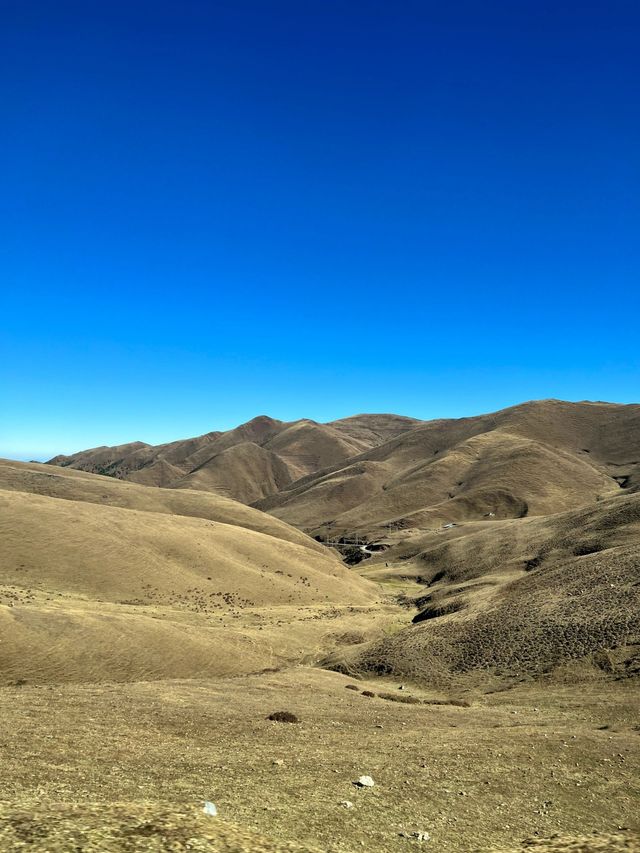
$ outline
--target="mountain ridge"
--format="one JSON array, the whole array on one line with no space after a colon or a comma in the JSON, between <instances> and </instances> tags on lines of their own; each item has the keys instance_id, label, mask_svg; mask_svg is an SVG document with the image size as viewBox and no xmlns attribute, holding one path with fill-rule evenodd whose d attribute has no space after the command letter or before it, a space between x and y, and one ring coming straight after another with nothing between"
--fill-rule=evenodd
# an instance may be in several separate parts
<instances>
[{"instance_id":1,"label":"mountain ridge","mask_svg":"<svg viewBox=\"0 0 640 853\"><path fill-rule=\"evenodd\" d=\"M261 415L233 429L154 446L139 441L114 447L101 447L51 459L48 464L98 473L141 484L173 489L192 489L222 494L269 513L315 536L328 537L356 534L372 539L400 527L422 529L425 524L450 523L472 518L549 514L595 501L622 488L640 487L640 405L588 401L572 403L552 398L525 402L501 410L463 418L422 421L394 414L360 414L323 424L307 419L288 422Z\"/></svg>"}]
</instances>

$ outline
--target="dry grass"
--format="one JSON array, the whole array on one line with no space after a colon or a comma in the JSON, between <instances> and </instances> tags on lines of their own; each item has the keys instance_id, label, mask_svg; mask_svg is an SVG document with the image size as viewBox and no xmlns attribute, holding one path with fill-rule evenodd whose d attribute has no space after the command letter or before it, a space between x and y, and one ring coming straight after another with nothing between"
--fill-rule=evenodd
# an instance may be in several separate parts
<instances>
[{"instance_id":1,"label":"dry grass","mask_svg":"<svg viewBox=\"0 0 640 853\"><path fill-rule=\"evenodd\" d=\"M35 853L158 853L285 853L319 853L318 849L289 842L275 842L239 826L203 814L201 809L165 804L137 803L53 804L38 808L0 805L0 848L4 851L31 851Z\"/></svg>"},{"instance_id":2,"label":"dry grass","mask_svg":"<svg viewBox=\"0 0 640 853\"><path fill-rule=\"evenodd\" d=\"M422 422L390 415L363 415L323 425L306 420L286 424L263 416L228 432L210 434L157 447L137 443L111 448L98 448L55 460L58 464L110 475L148 485L211 490L258 506L306 530L337 534L359 531L375 536L388 534L388 524L398 529L423 529L447 522L483 518L489 513L499 519L558 512L618 491L621 484L630 489L640 484L640 407L542 400L471 418Z\"/></svg>"},{"instance_id":3,"label":"dry grass","mask_svg":"<svg viewBox=\"0 0 640 853\"><path fill-rule=\"evenodd\" d=\"M622 832L618 833L592 833L588 836L574 837L561 836L556 834L547 839L537 838L527 839L516 848L512 848L496 853L520 853L524 851L546 851L546 853L636 853L640 848L640 834L629 832Z\"/></svg>"},{"instance_id":4,"label":"dry grass","mask_svg":"<svg viewBox=\"0 0 640 853\"><path fill-rule=\"evenodd\" d=\"M452 531L446 539L424 536L384 555L396 560L383 569L378 561L363 571L371 577L409 576L413 568L418 583L412 596L405 594L404 603L417 606L416 624L379 641L327 662L344 671L384 672L430 684L463 682L465 677L494 689L496 680L511 683L536 676L559 679L602 678L604 673L623 678L640 674L640 493L599 502L596 506L544 518L465 527ZM415 552L409 561L400 559L413 547Z\"/></svg>"},{"instance_id":5,"label":"dry grass","mask_svg":"<svg viewBox=\"0 0 640 853\"><path fill-rule=\"evenodd\" d=\"M114 447L101 447L53 459L54 464L132 481L143 485L208 490L249 503L277 492L299 478L352 457L374 447L418 423L412 419L389 415L365 415L329 424L319 424L307 419L288 423L261 416L232 430L222 433L213 433L160 446L151 446L140 442Z\"/></svg>"},{"instance_id":6,"label":"dry grass","mask_svg":"<svg viewBox=\"0 0 640 853\"><path fill-rule=\"evenodd\" d=\"M440 420L424 423L358 456L304 478L257 504L276 516L315 533L341 534L358 532L370 537L394 537L390 531L419 531L453 522L484 518L490 511L496 519L553 513L595 501L598 497L619 492L621 482L629 489L640 483L640 406L583 403L575 404L551 400L528 403L487 415L457 420Z\"/></svg>"},{"instance_id":7,"label":"dry grass","mask_svg":"<svg viewBox=\"0 0 640 853\"><path fill-rule=\"evenodd\" d=\"M303 546L322 554L326 550L300 531L265 514L220 495L183 489L177 490L144 487L109 477L86 473L68 468L61 468L35 463L23 463L0 459L0 489L104 506L163 514L197 518L248 529Z\"/></svg>"},{"instance_id":8,"label":"dry grass","mask_svg":"<svg viewBox=\"0 0 640 853\"><path fill-rule=\"evenodd\" d=\"M315 647L324 643L327 622L338 635L361 626L357 613L375 604L378 594L374 586L349 572L332 552L298 532L238 503L204 494L198 518L198 494L135 486L87 474L14 463L0 466L0 512L0 660L3 682L25 678L28 682L122 680L230 674L257 670L313 655ZM206 514L216 514L224 520L211 520ZM189 515L180 514L184 500Z\"/></svg>"},{"instance_id":9,"label":"dry grass","mask_svg":"<svg viewBox=\"0 0 640 853\"><path fill-rule=\"evenodd\" d=\"M333 853L404 850L428 831L430 849L441 851L636 850L640 800L639 711L635 676L640 672L640 495L634 495L640 408L545 401L471 419L416 424L389 416L363 416L327 425L256 420L233 431L153 448L139 444L82 453L71 464L167 486L189 484L252 496L282 491L265 502L280 515L317 529L385 531L390 548L351 572L327 549L275 518L217 495L183 489L150 488L67 468L0 462L0 760L1 764L0 849L46 852L315 850ZM359 790L352 783L362 775L373 775L375 787ZM220 818L203 815L204 800L216 802ZM350 677L316 668L325 659Z\"/></svg>"},{"instance_id":10,"label":"dry grass","mask_svg":"<svg viewBox=\"0 0 640 853\"><path fill-rule=\"evenodd\" d=\"M427 831L433 836L428 849L459 852L518 847L524 838L616 832L619 825L638 830L640 765L637 692L629 685L613 683L580 688L531 686L489 696L477 696L471 709L444 705L406 705L363 696L344 689L347 679L337 674L303 667L282 672L225 679L124 684L31 686L0 689L2 798L19 805L20 812L45 819L57 803L104 804L109 826L110 802L154 804L159 816L165 810L188 814L210 799L218 807L220 819L281 842L290 841L327 851L392 851L408 849L399 832ZM278 725L265 719L278 706L288 709L302 721L297 725ZM364 773L375 778L374 789L358 791L351 783ZM392 692L398 685L374 680L362 684L373 691ZM411 688L422 700L443 696ZM355 807L346 811L340 802L351 799Z\"/></svg>"}]
</instances>

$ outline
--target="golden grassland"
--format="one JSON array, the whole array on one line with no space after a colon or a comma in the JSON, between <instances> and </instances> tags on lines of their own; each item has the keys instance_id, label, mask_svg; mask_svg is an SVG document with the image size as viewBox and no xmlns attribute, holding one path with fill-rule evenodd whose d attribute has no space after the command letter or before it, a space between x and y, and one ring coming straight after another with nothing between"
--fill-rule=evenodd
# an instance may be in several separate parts
<instances>
[{"instance_id":1,"label":"golden grassland","mask_svg":"<svg viewBox=\"0 0 640 853\"><path fill-rule=\"evenodd\" d=\"M431 840L425 849L460 851L519 849L523 839L637 831L640 811L640 722L636 691L629 684L600 682L585 688L531 685L489 695L465 693L470 707L446 704L406 704L362 695L361 689L443 702L448 694L411 688L400 692L395 681L372 679L354 682L342 675L304 666L279 672L219 679L8 687L0 688L4 814L48 815L62 803L75 804L79 827L101 825L92 809L102 802L110 832L113 803L126 803L135 820L139 807L153 827L168 812L195 813L207 799L216 803L220 818L209 818L209 831L217 832L215 821L230 821L247 832L273 839L275 852L287 841L323 851L402 851L418 844L400 833L429 832ZM299 724L269 722L267 715L283 708L297 715ZM358 789L351 783L365 773L376 781L373 789ZM189 821L180 829L189 835L205 832L206 824ZM157 846L157 834L135 850L188 849ZM253 849L225 845L214 838L202 850Z\"/></svg>"}]
</instances>

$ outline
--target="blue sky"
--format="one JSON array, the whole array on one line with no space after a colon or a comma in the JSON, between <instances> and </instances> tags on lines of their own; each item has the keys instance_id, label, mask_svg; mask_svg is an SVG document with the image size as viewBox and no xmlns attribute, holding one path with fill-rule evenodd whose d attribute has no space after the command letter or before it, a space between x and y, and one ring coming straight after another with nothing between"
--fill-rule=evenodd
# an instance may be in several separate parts
<instances>
[{"instance_id":1,"label":"blue sky","mask_svg":"<svg viewBox=\"0 0 640 853\"><path fill-rule=\"evenodd\" d=\"M638 401L640 386L639 308L640 226L640 8L636 2L443 2L253 1L0 2L0 91L3 120L0 207L0 455L26 459L137 439L155 443L233 426L260 413L327 420L363 411L391 411L425 418L473 414L540 397Z\"/></svg>"}]
</instances>

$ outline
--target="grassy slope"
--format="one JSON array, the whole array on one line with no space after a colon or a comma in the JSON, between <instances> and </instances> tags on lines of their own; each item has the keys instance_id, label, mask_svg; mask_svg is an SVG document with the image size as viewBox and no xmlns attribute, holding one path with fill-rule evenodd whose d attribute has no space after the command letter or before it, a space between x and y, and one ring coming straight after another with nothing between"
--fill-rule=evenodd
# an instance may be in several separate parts
<instances>
[{"instance_id":1,"label":"grassy slope","mask_svg":"<svg viewBox=\"0 0 640 853\"><path fill-rule=\"evenodd\" d=\"M621 482L633 489L640 466L640 406L586 403L575 404L552 400L534 402L474 418L432 421L417 426L347 462L303 478L280 492L257 503L258 507L309 531L339 533L358 531L373 538L389 533L386 525L417 530L446 521L479 518L491 510L499 517L553 513L594 501L598 497L619 491Z\"/></svg>"},{"instance_id":2,"label":"grassy slope","mask_svg":"<svg viewBox=\"0 0 640 853\"><path fill-rule=\"evenodd\" d=\"M156 678L248 672L309 652L318 642L319 625L312 617L332 608L366 608L376 600L376 587L349 572L334 554L293 529L240 504L211 495L144 488L92 475L66 471L55 474L44 466L15 464L0 466L4 489L0 490L0 665L4 678L46 681ZM193 515L176 514L183 508Z\"/></svg>"},{"instance_id":3,"label":"grassy slope","mask_svg":"<svg viewBox=\"0 0 640 853\"><path fill-rule=\"evenodd\" d=\"M360 653L360 664L369 669L388 668L396 673L431 682L469 676L490 685L492 676L516 680L547 673L587 656L595 665L622 676L640 671L640 494L615 497L585 508L543 518L466 524L448 531L439 530L410 539L364 565L363 575L385 581L413 578L418 583L409 599L417 607L416 624Z\"/></svg>"},{"instance_id":4,"label":"grassy slope","mask_svg":"<svg viewBox=\"0 0 640 853\"><path fill-rule=\"evenodd\" d=\"M629 685L593 682L588 689L533 685L486 697L473 698L471 707L405 705L345 689L348 678L314 668L213 681L0 688L3 799L17 803L11 809L46 819L59 801L80 803L78 826L86 824L93 803L105 803L104 828L113 828L113 801L132 803L121 822L131 825L146 803L155 802L152 827L168 810L186 814L185 829L193 827L189 814L205 800L213 800L221 818L280 841L291 840L329 853L408 851L415 847L459 853L519 847L522 838L616 832L619 826L639 828L638 698ZM399 694L397 685L376 680L357 682L359 687L398 695L444 696L411 689ZM266 718L278 708L296 713L300 724L270 723ZM362 774L372 774L376 787L360 791L351 783ZM400 837L399 832L429 831L428 845Z\"/></svg>"},{"instance_id":5,"label":"grassy slope","mask_svg":"<svg viewBox=\"0 0 640 853\"><path fill-rule=\"evenodd\" d=\"M361 415L331 424L319 424L307 419L288 423L261 416L224 433L210 433L194 438L157 446L136 442L120 446L92 448L72 455L55 457L51 462L58 465L133 481L143 485L210 490L250 503L280 490L296 479L324 467L333 465L379 444L418 422L391 415ZM248 464L251 468L251 476L247 476Z\"/></svg>"},{"instance_id":6,"label":"grassy slope","mask_svg":"<svg viewBox=\"0 0 640 853\"><path fill-rule=\"evenodd\" d=\"M246 830L224 824L202 841L202 850L289 849L275 846L289 838L326 851L395 850L416 843L399 832L428 831L437 850L636 850L639 840L619 827L639 828L638 705L634 681L640 645L640 495L633 495L639 407L560 404L550 400L475 419L422 425L324 477L313 476L296 486L294 505L329 521L359 502L364 529L375 528L397 508L410 526L390 538L393 548L363 565L361 573L406 594L408 609L387 608L386 623L374 590L343 570L325 550L282 522L211 494L152 489L63 469L0 463L3 564L0 615L0 662L6 681L27 678L26 687L1 686L3 795L14 803L0 812L0 831L15 832L16 816L40 814L55 834L129 830L146 823L138 850L154 850L155 824L180 816L175 843L207 829L191 810L206 797ZM284 672L245 676L268 666L318 659L331 644L340 649L332 656L369 676L357 686L379 694L372 699L345 688L347 679L336 673L293 667ZM463 695L473 707L402 704L379 696L434 699ZM282 708L298 713L300 726L267 723L267 713ZM348 419L349 440L362 440L371 423ZM376 788L359 792L350 783L363 772L375 776ZM413 680L407 691L373 673L383 670ZM213 438L195 442L193 452L205 455ZM108 803L100 821L86 803ZM629 492L621 492L614 476L630 477ZM425 621L407 627L408 619L422 612ZM443 520L457 520L459 526L443 532ZM530 517L514 518L525 502ZM155 683L96 683L141 679ZM495 520L482 519L495 503Z\"/></svg>"},{"instance_id":7,"label":"grassy slope","mask_svg":"<svg viewBox=\"0 0 640 853\"><path fill-rule=\"evenodd\" d=\"M37 463L22 463L0 459L0 489L16 491L70 500L156 513L198 518L234 525L259 532L303 546L325 555L327 550L304 534L287 524L223 496L187 490L169 490L136 485L112 478L66 468L57 468Z\"/></svg>"}]
</instances>

